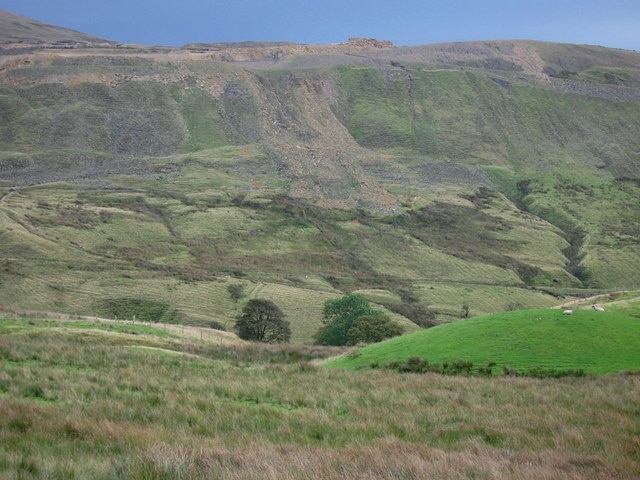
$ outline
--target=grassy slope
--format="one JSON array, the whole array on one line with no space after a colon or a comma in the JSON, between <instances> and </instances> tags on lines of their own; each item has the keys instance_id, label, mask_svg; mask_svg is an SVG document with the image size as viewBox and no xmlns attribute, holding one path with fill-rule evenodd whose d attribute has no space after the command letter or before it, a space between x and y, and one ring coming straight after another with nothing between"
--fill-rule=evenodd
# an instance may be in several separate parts
<instances>
[{"instance_id":1,"label":"grassy slope","mask_svg":"<svg viewBox=\"0 0 640 480\"><path fill-rule=\"evenodd\" d=\"M639 431L636 376L550 380L515 378L469 378L398 374L386 371L327 370L307 361L336 351L252 347L232 339L176 328L172 330L139 324L80 320L2 319L0 326L0 476L10 478L172 478L176 479L321 478L389 478L389 473L402 478L595 478L634 478L640 471L635 448Z\"/></svg>"},{"instance_id":2,"label":"grassy slope","mask_svg":"<svg viewBox=\"0 0 640 480\"><path fill-rule=\"evenodd\" d=\"M434 70L422 65L376 69L349 66L311 72L235 72L231 66L179 65L140 57L42 57L5 75L13 82L36 82L30 86L3 85L0 91L3 119L0 126L0 164L5 171L17 171L21 181L77 180L72 182L0 191L2 253L0 303L30 309L95 313L95 302L130 296L168 304L186 322L205 323L212 320L230 326L240 307L226 293L228 282L242 281L252 293L266 283L274 300L286 304L297 342L309 341L320 322L319 312L325 298L355 289L383 289L402 303L409 297L437 311L441 320L455 319L464 303L477 315L511 307L548 307L559 300L531 288L615 288L639 285L637 232L640 192L635 182L615 178L635 175L639 106L561 93L516 83L506 88L478 71ZM289 166L287 158L316 134L351 152L343 158L359 162L347 184L356 191L378 181L402 202L404 217L388 218L360 210L335 212L285 197L301 169L311 172L319 192L330 179L319 166L336 155L312 149ZM366 150L355 150L326 127L328 111L300 101L309 84L317 96L326 95L338 117ZM121 74L138 79L113 86L95 83L100 74L109 79ZM567 261L589 273L575 279L565 268ZM279 144L265 148L262 140L276 131ZM488 178L499 192L476 188ZM529 180L527 191L517 186Z\"/></svg>"},{"instance_id":3,"label":"grassy slope","mask_svg":"<svg viewBox=\"0 0 640 480\"><path fill-rule=\"evenodd\" d=\"M404 361L411 357L421 357L432 363L441 363L445 361L468 360L481 367L495 361L497 368L505 366L519 370L534 368L565 370L581 369L588 373L605 374L640 368L640 352L637 347L640 337L640 323L637 318L618 312L597 312L590 310L578 310L572 316L563 315L562 310L526 310L484 316L456 322L363 348L353 354L328 362L331 367L365 368L374 363L385 365L393 361Z\"/></svg>"},{"instance_id":4,"label":"grassy slope","mask_svg":"<svg viewBox=\"0 0 640 480\"><path fill-rule=\"evenodd\" d=\"M631 265L637 263L640 252L628 235L639 222L640 191L636 184L621 179L638 177L638 150L639 106L583 96L564 94L541 88L516 84L505 88L478 72L432 71L415 66L408 81L406 71L389 73L363 67L340 70L340 82L349 95L336 109L357 141L370 148L393 148L419 155L468 163L486 168L500 190L529 211L557 226L568 236L578 226L581 232L585 267L593 273L586 283L595 286L617 287L630 280L630 287L640 280ZM513 187L525 179L541 186L524 200ZM411 192L415 203L428 202L427 188ZM608 254L610 245L620 254L618 258Z\"/></svg>"},{"instance_id":5,"label":"grassy slope","mask_svg":"<svg viewBox=\"0 0 640 480\"><path fill-rule=\"evenodd\" d=\"M232 282L242 282L251 296L264 296L266 292L254 288L263 283L282 286L270 288L269 296L284 308L294 326L294 341L308 343L320 324L320 313L324 300L340 293L326 280L331 277L340 288L383 287L393 290L403 287L415 291L419 299L445 313L457 314L460 306L455 293L435 298L420 286L427 282L475 282L502 286L494 291L482 287L482 294L464 297L476 313L501 309L512 300L525 305L550 305L555 301L550 297L521 287L519 280L512 272L470 259L464 260L439 251L384 224L355 224L351 221L329 224L324 220L313 219L320 227L296 213L292 218L282 217L278 205L256 208L260 204L232 203L214 187L207 194L205 177L194 175L204 186L192 196L168 195L156 187L160 193L143 195L125 190L78 192L77 188L63 185L25 189L7 196L3 201L5 263L5 284L0 294L5 304L12 305L23 290L31 293L20 301L22 308L65 311L76 313L95 313L96 301L129 297L165 302L183 314L185 321L200 323L214 320L231 328L233 318L242 306L232 302L225 288ZM214 195L221 199L218 206L207 207L198 203L208 201ZM223 188L233 191L233 175ZM170 185L174 193L181 183L176 182ZM458 288L480 288L471 283ZM237 280L229 279L228 275L245 277ZM399 318L410 330L412 325ZM179 177L190 188L197 188Z\"/></svg>"}]
</instances>

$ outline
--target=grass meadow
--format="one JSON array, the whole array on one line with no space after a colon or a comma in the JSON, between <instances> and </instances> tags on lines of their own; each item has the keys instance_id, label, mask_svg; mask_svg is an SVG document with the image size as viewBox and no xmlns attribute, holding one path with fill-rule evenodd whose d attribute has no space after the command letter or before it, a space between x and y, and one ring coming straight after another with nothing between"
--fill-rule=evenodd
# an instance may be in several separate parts
<instances>
[{"instance_id":1,"label":"grass meadow","mask_svg":"<svg viewBox=\"0 0 640 480\"><path fill-rule=\"evenodd\" d=\"M429 374L403 374L385 370L360 371L323 368L318 361L343 350L309 347L257 346L208 329L191 329L126 322L24 318L0 319L0 477L8 479L51 478L142 479L344 479L416 479L420 478L485 479L631 479L640 476L640 381L638 375L613 375L558 379L451 377Z\"/></svg>"},{"instance_id":2,"label":"grass meadow","mask_svg":"<svg viewBox=\"0 0 640 480\"><path fill-rule=\"evenodd\" d=\"M583 309L575 311L572 315L564 315L561 309L540 309L498 313L454 322L368 346L331 362L332 366L351 368L365 368L406 361L412 357L422 358L431 363L443 364L458 361L471 361L477 369L492 364L492 374L502 374L504 368L519 371L535 368L560 372L580 370L588 374L607 374L625 371L640 371L640 323L637 317L628 315L624 312L599 312Z\"/></svg>"}]
</instances>

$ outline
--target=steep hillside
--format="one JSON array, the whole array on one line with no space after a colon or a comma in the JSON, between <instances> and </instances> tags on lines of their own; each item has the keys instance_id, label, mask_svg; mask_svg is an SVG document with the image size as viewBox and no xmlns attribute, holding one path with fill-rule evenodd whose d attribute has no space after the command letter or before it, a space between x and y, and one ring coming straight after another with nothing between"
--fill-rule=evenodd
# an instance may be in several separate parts
<instances>
[{"instance_id":1,"label":"steep hillside","mask_svg":"<svg viewBox=\"0 0 640 480\"><path fill-rule=\"evenodd\" d=\"M0 304L16 308L106 314L112 305L160 302L159 320L231 326L244 301L251 297L268 297L283 307L294 327L294 341L308 342L319 325L323 301L346 292L360 290L410 329L427 321L456 319L466 304L474 315L514 307L545 307L559 302L555 296L638 285L640 205L640 53L534 42L491 42L405 47L368 39L352 39L342 44L321 46L281 44L190 45L182 49L153 47L50 48L50 42L3 50L0 60ZM237 302L228 294L231 283L243 285L245 296Z\"/></svg>"}]
</instances>

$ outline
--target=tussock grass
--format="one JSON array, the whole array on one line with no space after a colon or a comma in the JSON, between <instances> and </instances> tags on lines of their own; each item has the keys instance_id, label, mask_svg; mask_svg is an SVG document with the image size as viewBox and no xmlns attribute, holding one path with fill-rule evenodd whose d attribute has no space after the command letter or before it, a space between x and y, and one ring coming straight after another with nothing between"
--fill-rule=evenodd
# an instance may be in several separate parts
<instances>
[{"instance_id":1,"label":"tussock grass","mask_svg":"<svg viewBox=\"0 0 640 480\"><path fill-rule=\"evenodd\" d=\"M48 321L21 319L7 322L11 329L0 332L0 472L7 478L79 477L106 478L391 478L631 478L640 473L637 451L638 443L637 376L548 380L520 378L470 378L398 374L387 371L326 370L310 363L309 359L338 353L334 350L306 350L277 347L241 346L231 349L189 337L181 338L96 331L91 335ZM161 355L152 350L130 347L153 347L197 355Z\"/></svg>"}]
</instances>

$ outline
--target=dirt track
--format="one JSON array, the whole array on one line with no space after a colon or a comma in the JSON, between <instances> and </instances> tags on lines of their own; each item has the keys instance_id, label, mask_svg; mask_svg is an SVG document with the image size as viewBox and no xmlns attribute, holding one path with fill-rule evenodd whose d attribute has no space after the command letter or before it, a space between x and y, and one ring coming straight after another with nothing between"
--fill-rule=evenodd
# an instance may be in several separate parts
<instances>
[{"instance_id":1,"label":"dirt track","mask_svg":"<svg viewBox=\"0 0 640 480\"><path fill-rule=\"evenodd\" d=\"M244 342L234 334L224 331L201 327L173 324L158 323L124 320L116 320L92 316L74 315L52 312L29 310L5 308L0 306L0 314L9 317L29 317L64 320L69 321L92 321L101 323L125 325L143 325L162 329L176 334L182 337L197 340L201 340L222 345L239 344Z\"/></svg>"},{"instance_id":2,"label":"dirt track","mask_svg":"<svg viewBox=\"0 0 640 480\"><path fill-rule=\"evenodd\" d=\"M557 309L561 309L590 302L602 298L609 298L613 296L622 295L628 293L628 291L617 291L604 294L601 294L579 299L573 300L554 307L553 308Z\"/></svg>"}]
</instances>

